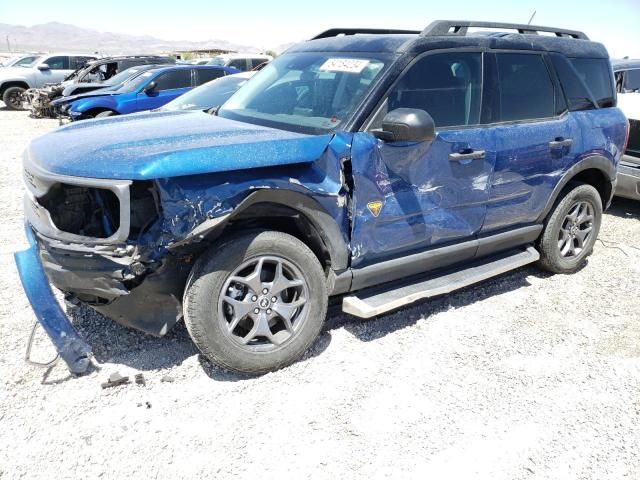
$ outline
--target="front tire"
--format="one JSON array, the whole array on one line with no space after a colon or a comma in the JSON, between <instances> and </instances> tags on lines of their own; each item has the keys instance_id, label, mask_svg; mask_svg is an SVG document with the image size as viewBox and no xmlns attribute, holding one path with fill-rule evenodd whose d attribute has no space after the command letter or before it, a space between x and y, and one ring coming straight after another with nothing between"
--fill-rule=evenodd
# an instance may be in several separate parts
<instances>
[{"instance_id":1,"label":"front tire","mask_svg":"<svg viewBox=\"0 0 640 480\"><path fill-rule=\"evenodd\" d=\"M194 342L205 356L217 365L233 371L251 374L260 374L280 369L298 360L311 345L319 333L326 315L328 296L324 272L317 258L307 246L291 235L274 231L264 231L237 235L204 253L195 264L187 282L184 299L184 317L187 328Z\"/></svg>"},{"instance_id":2,"label":"front tire","mask_svg":"<svg viewBox=\"0 0 640 480\"><path fill-rule=\"evenodd\" d=\"M117 113L116 112L109 110L107 110L96 114L93 118L103 118L117 115Z\"/></svg>"},{"instance_id":3,"label":"front tire","mask_svg":"<svg viewBox=\"0 0 640 480\"><path fill-rule=\"evenodd\" d=\"M3 94L2 99L8 109L13 110L24 110L23 104L24 100L23 95L26 89L19 87L8 87Z\"/></svg>"},{"instance_id":4,"label":"front tire","mask_svg":"<svg viewBox=\"0 0 640 480\"><path fill-rule=\"evenodd\" d=\"M591 254L601 225L603 210L602 203L599 193L593 186L585 184L574 184L562 199L556 206L548 220L540 239L540 251L541 257L539 263L542 268L553 273L570 273L576 271L587 257Z\"/></svg>"}]
</instances>

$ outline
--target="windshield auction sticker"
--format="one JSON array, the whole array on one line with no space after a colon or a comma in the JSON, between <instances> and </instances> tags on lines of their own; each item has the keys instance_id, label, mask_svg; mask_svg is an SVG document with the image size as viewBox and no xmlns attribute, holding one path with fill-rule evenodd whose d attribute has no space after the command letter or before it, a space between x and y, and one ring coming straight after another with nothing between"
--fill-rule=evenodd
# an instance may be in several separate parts
<instances>
[{"instance_id":1,"label":"windshield auction sticker","mask_svg":"<svg viewBox=\"0 0 640 480\"><path fill-rule=\"evenodd\" d=\"M369 60L346 58L330 58L320 67L320 71L338 72L355 73L361 73L365 67L369 64Z\"/></svg>"}]
</instances>

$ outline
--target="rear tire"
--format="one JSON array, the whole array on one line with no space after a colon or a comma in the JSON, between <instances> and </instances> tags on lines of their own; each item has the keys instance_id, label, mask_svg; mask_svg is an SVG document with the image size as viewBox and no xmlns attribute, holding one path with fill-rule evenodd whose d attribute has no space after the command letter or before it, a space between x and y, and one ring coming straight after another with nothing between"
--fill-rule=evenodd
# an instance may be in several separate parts
<instances>
[{"instance_id":1,"label":"rear tire","mask_svg":"<svg viewBox=\"0 0 640 480\"><path fill-rule=\"evenodd\" d=\"M19 87L8 87L3 94L2 99L8 109L13 110L24 110L23 104L24 102L23 95L26 89Z\"/></svg>"},{"instance_id":2,"label":"rear tire","mask_svg":"<svg viewBox=\"0 0 640 480\"><path fill-rule=\"evenodd\" d=\"M256 375L283 368L298 360L311 345L319 333L326 315L328 298L325 275L318 259L308 247L293 236L275 231L263 231L236 235L208 250L196 262L188 279L184 299L184 317L187 328L194 342L205 356L214 363L226 369Z\"/></svg>"},{"instance_id":3,"label":"rear tire","mask_svg":"<svg viewBox=\"0 0 640 480\"><path fill-rule=\"evenodd\" d=\"M603 209L601 199L597 190L591 185L575 183L571 185L570 189L556 206L552 212L542 233L539 244L541 257L539 263L541 268L554 273L570 273L576 271L581 265L587 256L591 254L601 225Z\"/></svg>"}]
</instances>

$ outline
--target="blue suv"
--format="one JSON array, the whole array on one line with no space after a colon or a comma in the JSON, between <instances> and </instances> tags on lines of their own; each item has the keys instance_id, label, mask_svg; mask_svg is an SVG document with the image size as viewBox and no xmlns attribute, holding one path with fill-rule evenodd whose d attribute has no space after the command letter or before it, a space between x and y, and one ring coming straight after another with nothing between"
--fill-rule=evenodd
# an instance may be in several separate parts
<instances>
[{"instance_id":1,"label":"blue suv","mask_svg":"<svg viewBox=\"0 0 640 480\"><path fill-rule=\"evenodd\" d=\"M527 25L437 21L421 32L335 29L293 47L258 73L213 114L200 111L154 112L66 126L33 141L24 154L26 229L32 248L16 255L23 286L41 323L73 371L86 369L90 350L52 298L49 282L65 293L71 304L84 303L119 323L156 335L164 335L181 317L200 350L212 361L228 369L257 374L280 368L300 358L322 329L330 296L341 300L343 311L366 319L422 299L440 295L533 262L552 272L569 273L580 267L592 250L615 185L616 168L624 150L629 125L617 106L612 71L605 48L580 32ZM469 33L469 27L483 27L488 33Z\"/></svg>"},{"instance_id":2,"label":"blue suv","mask_svg":"<svg viewBox=\"0 0 640 480\"><path fill-rule=\"evenodd\" d=\"M123 83L81 94L63 97L52 102L52 107L57 111L75 120L126 114L158 108L162 106L195 87L199 86L212 80L240 72L230 67L184 65L168 65L142 70L135 76Z\"/></svg>"}]
</instances>

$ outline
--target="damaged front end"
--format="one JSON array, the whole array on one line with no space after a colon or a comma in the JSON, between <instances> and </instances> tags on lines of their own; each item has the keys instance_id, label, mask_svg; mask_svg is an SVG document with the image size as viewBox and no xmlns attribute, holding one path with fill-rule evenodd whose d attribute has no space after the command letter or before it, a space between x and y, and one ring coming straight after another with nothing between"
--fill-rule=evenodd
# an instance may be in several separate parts
<instances>
[{"instance_id":1,"label":"damaged front end","mask_svg":"<svg viewBox=\"0 0 640 480\"><path fill-rule=\"evenodd\" d=\"M121 324L155 335L166 334L182 316L182 299L187 277L199 255L215 243L223 231L250 228L273 228L299 235L335 270L344 270L348 263L347 237L348 223L345 183L341 166L348 158L351 136L341 134L317 136L295 134L223 120L197 113L180 115L182 119L180 137L171 142L164 136L153 142L146 141L155 122L164 124L176 115L157 115L142 122L144 115L123 123L143 123L122 145L108 145L88 151L83 142L88 142L84 126L70 125L33 142L24 155L25 213L28 229L33 238L33 251L41 268L41 282L49 282L62 291L71 303L83 303ZM121 128L121 121L103 121L96 127L103 131ZM73 328L62 312L58 317L66 332ZM59 142L69 145L62 155L54 153ZM61 338L48 330L57 346ZM32 287L25 281L25 291ZM245 141L250 133L253 142ZM144 137L140 143L134 135Z\"/></svg>"},{"instance_id":2,"label":"damaged front end","mask_svg":"<svg viewBox=\"0 0 640 480\"><path fill-rule=\"evenodd\" d=\"M23 95L30 111L30 116L33 118L57 118L58 113L52 104L52 101L62 96L64 88L62 85L45 85L44 87L28 89Z\"/></svg>"},{"instance_id":3,"label":"damaged front end","mask_svg":"<svg viewBox=\"0 0 640 480\"><path fill-rule=\"evenodd\" d=\"M48 286L49 282L62 291L71 303L83 302L97 311L127 326L155 335L164 335L182 316L182 289L190 267L188 258L166 253L157 245L140 243L141 237L159 217L159 204L153 183L146 181L103 180L61 176L45 172L25 160L24 178L27 190L25 197L25 212L30 249L15 256L25 290L38 318L71 371L78 373L81 369L72 358L86 358L90 349L82 341L56 302ZM42 314L42 307L51 313Z\"/></svg>"}]
</instances>

